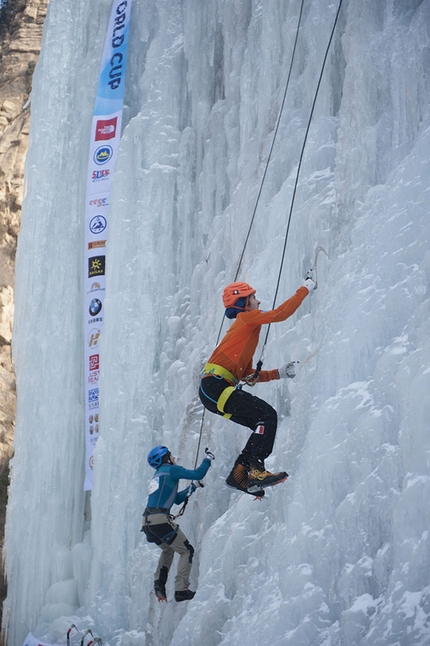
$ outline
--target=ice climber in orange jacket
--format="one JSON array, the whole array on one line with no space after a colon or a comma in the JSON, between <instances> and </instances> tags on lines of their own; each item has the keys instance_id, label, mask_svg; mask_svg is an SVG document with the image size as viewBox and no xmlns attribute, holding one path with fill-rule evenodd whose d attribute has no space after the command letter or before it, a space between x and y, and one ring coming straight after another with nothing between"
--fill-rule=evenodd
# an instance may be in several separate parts
<instances>
[{"instance_id":1,"label":"ice climber in orange jacket","mask_svg":"<svg viewBox=\"0 0 430 646\"><path fill-rule=\"evenodd\" d=\"M267 402L241 389L241 381L254 374L255 370L252 365L253 356L258 344L261 325L284 321L294 313L308 294L315 288L312 272L308 272L303 286L298 289L294 295L275 309L265 312L259 309L260 303L255 296L256 290L245 282L234 282L225 288L223 294L223 302L226 309L225 315L234 322L212 354L204 369L199 390L199 396L204 406L210 411L228 418L237 423L252 429L252 433L244 448L236 460L232 470L226 480L227 485L248 493L264 494L263 488L277 484L287 478L287 472L271 473L265 470L264 461L272 452L277 428L277 413ZM291 362L278 369L260 371L257 381L263 382L295 376L295 364Z\"/></svg>"}]
</instances>

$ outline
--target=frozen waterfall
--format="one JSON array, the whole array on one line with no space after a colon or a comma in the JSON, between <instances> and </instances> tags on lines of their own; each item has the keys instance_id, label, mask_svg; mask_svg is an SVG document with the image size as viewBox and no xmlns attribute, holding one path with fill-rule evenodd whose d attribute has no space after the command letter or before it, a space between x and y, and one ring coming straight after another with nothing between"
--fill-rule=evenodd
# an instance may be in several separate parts
<instances>
[{"instance_id":1,"label":"frozen waterfall","mask_svg":"<svg viewBox=\"0 0 430 646\"><path fill-rule=\"evenodd\" d=\"M14 348L18 388L18 405L5 543L8 590L3 619L9 646L21 646L29 632L45 643L62 644L72 622L82 631L89 628L109 646L306 646L428 646L430 642L430 305L428 287L430 271L430 0L344 0L314 112L296 194L278 300L285 300L300 286L319 243L330 253L318 259L319 286L292 318L271 328L263 367L276 368L291 358L303 363L294 380L257 385L254 391L278 409L280 422L274 451L266 466L289 471L289 481L269 491L261 503L227 488L224 481L249 431L206 412L202 440L217 456L204 488L195 493L180 524L197 551L192 572L193 602L158 604L151 588L158 552L139 532L151 471L145 458L152 445L167 444L185 467L194 467L202 413L197 394L200 370L215 345L223 314L221 289L234 278L265 167L286 82L300 10L301 0L133 0L122 139L113 183L102 341L100 434L95 453L93 493L84 493L83 289L82 285L85 176L91 120L111 0L51 0L33 84L30 144L26 162L26 190L18 248ZM305 0L297 50L279 130L239 276L254 286L265 310L272 306L300 151L338 1Z\"/></svg>"}]
</instances>

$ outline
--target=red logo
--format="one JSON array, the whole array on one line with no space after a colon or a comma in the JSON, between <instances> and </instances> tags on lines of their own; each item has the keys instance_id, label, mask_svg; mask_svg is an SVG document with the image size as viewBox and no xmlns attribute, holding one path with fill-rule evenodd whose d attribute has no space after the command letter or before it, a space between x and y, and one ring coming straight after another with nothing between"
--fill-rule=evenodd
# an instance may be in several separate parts
<instances>
[{"instance_id":1,"label":"red logo","mask_svg":"<svg viewBox=\"0 0 430 646\"><path fill-rule=\"evenodd\" d=\"M90 371L99 370L99 355L97 354L93 355L92 354L89 358L89 369Z\"/></svg>"},{"instance_id":2,"label":"red logo","mask_svg":"<svg viewBox=\"0 0 430 646\"><path fill-rule=\"evenodd\" d=\"M265 431L265 429L264 425L260 424L262 425L257 426L257 427L254 432L257 434L263 435Z\"/></svg>"},{"instance_id":3,"label":"red logo","mask_svg":"<svg viewBox=\"0 0 430 646\"><path fill-rule=\"evenodd\" d=\"M108 140L114 138L116 134L117 121L117 117L107 120L97 120L96 126L95 141Z\"/></svg>"}]
</instances>

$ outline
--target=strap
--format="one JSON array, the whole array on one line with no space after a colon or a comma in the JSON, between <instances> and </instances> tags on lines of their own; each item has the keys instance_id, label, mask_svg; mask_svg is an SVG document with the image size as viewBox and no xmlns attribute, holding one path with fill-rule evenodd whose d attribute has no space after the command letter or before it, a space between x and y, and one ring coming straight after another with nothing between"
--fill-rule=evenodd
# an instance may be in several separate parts
<instances>
[{"instance_id":1,"label":"strap","mask_svg":"<svg viewBox=\"0 0 430 646\"><path fill-rule=\"evenodd\" d=\"M224 368L216 364L207 363L203 370L203 376L214 375L225 379L235 384L239 383L238 379L234 375Z\"/></svg>"},{"instance_id":2,"label":"strap","mask_svg":"<svg viewBox=\"0 0 430 646\"><path fill-rule=\"evenodd\" d=\"M217 408L222 414L223 412L223 417L230 419L232 415L225 412L224 408L229 398L236 388L235 386L229 386L223 390L217 402Z\"/></svg>"},{"instance_id":3,"label":"strap","mask_svg":"<svg viewBox=\"0 0 430 646\"><path fill-rule=\"evenodd\" d=\"M169 509L164 508L160 508L146 507L144 511L143 516L145 516L153 514L167 514L169 513Z\"/></svg>"}]
</instances>

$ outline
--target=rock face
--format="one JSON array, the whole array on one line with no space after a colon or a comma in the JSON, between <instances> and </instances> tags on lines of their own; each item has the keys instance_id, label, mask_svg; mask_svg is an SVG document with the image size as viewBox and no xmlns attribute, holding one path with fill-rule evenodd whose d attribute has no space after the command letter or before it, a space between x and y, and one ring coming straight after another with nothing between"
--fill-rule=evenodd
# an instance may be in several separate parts
<instances>
[{"instance_id":1,"label":"rock face","mask_svg":"<svg viewBox=\"0 0 430 646\"><path fill-rule=\"evenodd\" d=\"M8 479L8 465L11 456L15 414L15 380L11 352L13 309L14 269L17 238L19 230L24 178L24 165L29 133L30 109L28 105L33 71L40 51L43 24L49 0L4 0L0 10L0 395L0 564L3 538ZM5 598L5 587L0 576L0 603Z\"/></svg>"}]
</instances>

